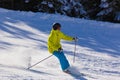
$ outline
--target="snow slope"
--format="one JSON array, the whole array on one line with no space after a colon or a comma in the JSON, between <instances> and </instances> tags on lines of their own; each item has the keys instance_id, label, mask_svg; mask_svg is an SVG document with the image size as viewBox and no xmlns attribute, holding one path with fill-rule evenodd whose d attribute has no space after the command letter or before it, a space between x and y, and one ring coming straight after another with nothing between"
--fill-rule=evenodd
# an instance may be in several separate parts
<instances>
[{"instance_id":1,"label":"snow slope","mask_svg":"<svg viewBox=\"0 0 120 80\"><path fill-rule=\"evenodd\" d=\"M120 80L120 24L117 24L105 22L100 22L88 20L73 18L68 17L64 16L51 14L41 13L23 12L17 11L13 11L2 9L0 9L0 80L83 80L87 79L90 80ZM28 65L29 59L31 56L31 64L35 64L34 63L39 61L50 55L48 51L47 50L47 39L51 29L53 22L60 22L62 25L62 31L67 34L71 36L78 36L80 39L77 44L76 58L76 62L74 63L72 62L73 56L74 46L74 42L61 41L64 49L65 54L70 62L71 65L73 70L77 71L77 73L83 73L87 75L80 78L79 79L74 76L63 73L60 68L59 64L57 60L54 56L43 62L34 67L30 70L26 70L26 69Z\"/></svg>"}]
</instances>

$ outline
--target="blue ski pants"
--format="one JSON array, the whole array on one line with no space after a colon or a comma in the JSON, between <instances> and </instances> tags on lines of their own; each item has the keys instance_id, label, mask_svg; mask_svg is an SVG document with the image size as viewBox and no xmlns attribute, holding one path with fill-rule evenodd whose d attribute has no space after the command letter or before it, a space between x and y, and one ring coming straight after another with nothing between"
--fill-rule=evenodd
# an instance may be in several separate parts
<instances>
[{"instance_id":1,"label":"blue ski pants","mask_svg":"<svg viewBox=\"0 0 120 80\"><path fill-rule=\"evenodd\" d=\"M60 64L63 71L68 68L69 68L70 65L68 61L63 52L55 51L54 50L53 55L56 56L59 61Z\"/></svg>"}]
</instances>

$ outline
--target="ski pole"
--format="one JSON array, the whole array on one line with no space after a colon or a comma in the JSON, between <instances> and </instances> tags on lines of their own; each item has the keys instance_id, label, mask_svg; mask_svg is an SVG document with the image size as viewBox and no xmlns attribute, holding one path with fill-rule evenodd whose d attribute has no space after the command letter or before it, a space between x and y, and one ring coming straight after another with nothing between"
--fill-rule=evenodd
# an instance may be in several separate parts
<instances>
[{"instance_id":1,"label":"ski pole","mask_svg":"<svg viewBox=\"0 0 120 80\"><path fill-rule=\"evenodd\" d=\"M75 63L75 58L76 50L77 40L75 40L75 44L74 53L73 59L73 63Z\"/></svg>"},{"instance_id":2,"label":"ski pole","mask_svg":"<svg viewBox=\"0 0 120 80\"><path fill-rule=\"evenodd\" d=\"M28 67L27 69L29 69L33 67L42 62L53 56L54 55L51 55L38 62Z\"/></svg>"}]
</instances>

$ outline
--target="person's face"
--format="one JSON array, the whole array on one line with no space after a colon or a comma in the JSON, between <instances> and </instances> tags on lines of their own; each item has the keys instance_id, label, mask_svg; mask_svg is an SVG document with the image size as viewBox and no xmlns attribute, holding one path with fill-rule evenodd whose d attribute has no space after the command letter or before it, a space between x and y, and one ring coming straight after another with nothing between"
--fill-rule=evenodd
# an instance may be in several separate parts
<instances>
[{"instance_id":1,"label":"person's face","mask_svg":"<svg viewBox=\"0 0 120 80\"><path fill-rule=\"evenodd\" d=\"M60 25L57 30L61 30L61 29Z\"/></svg>"}]
</instances>

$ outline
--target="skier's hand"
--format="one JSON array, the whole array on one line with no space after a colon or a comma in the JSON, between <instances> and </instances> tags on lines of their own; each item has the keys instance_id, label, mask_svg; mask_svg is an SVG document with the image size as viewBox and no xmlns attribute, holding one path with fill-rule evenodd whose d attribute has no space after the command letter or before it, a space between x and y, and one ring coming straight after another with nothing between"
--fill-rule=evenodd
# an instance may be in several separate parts
<instances>
[{"instance_id":1,"label":"skier's hand","mask_svg":"<svg viewBox=\"0 0 120 80\"><path fill-rule=\"evenodd\" d=\"M73 38L74 41L78 41L78 38L76 37Z\"/></svg>"},{"instance_id":2,"label":"skier's hand","mask_svg":"<svg viewBox=\"0 0 120 80\"><path fill-rule=\"evenodd\" d=\"M61 48L58 49L59 52L63 52L63 49Z\"/></svg>"}]
</instances>

